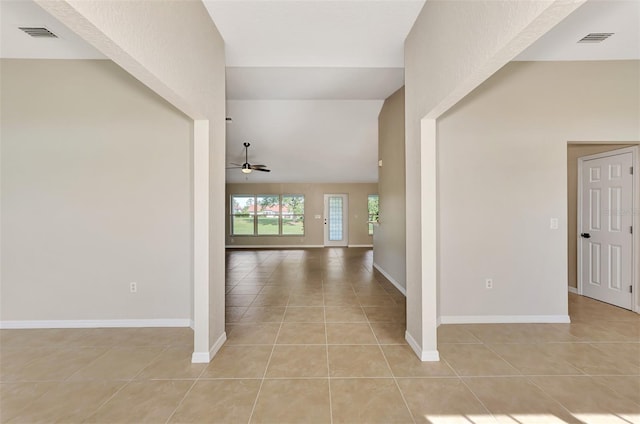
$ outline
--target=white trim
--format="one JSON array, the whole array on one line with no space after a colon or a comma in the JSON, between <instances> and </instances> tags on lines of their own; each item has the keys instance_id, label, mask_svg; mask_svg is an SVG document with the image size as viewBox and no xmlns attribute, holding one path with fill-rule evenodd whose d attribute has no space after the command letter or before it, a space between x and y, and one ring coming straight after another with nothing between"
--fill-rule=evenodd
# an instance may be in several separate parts
<instances>
[{"instance_id":1,"label":"white trim","mask_svg":"<svg viewBox=\"0 0 640 424\"><path fill-rule=\"evenodd\" d=\"M324 245L226 245L225 248L232 249L259 249L263 248L272 249L293 249L300 248L298 249L309 248L324 248Z\"/></svg>"},{"instance_id":2,"label":"white trim","mask_svg":"<svg viewBox=\"0 0 640 424\"><path fill-rule=\"evenodd\" d=\"M419 358L421 361L436 362L440 361L439 353L437 350L427 351L423 351L413 337L406 330L405 335L405 339L414 352Z\"/></svg>"},{"instance_id":3,"label":"white trim","mask_svg":"<svg viewBox=\"0 0 640 424\"><path fill-rule=\"evenodd\" d=\"M441 316L441 324L475 324L528 323L570 323L570 319L569 315L483 315L479 316Z\"/></svg>"},{"instance_id":4,"label":"white trim","mask_svg":"<svg viewBox=\"0 0 640 424\"><path fill-rule=\"evenodd\" d=\"M401 285L393 278L383 269L377 264L374 261L373 266L376 269L391 283L406 297L406 288Z\"/></svg>"},{"instance_id":5,"label":"white trim","mask_svg":"<svg viewBox=\"0 0 640 424\"><path fill-rule=\"evenodd\" d=\"M208 120L194 120L192 137L192 163L193 183L192 187L193 223L193 249L193 256L192 313L194 324L194 350L203 350L209 348L209 327L212 313L210 307L210 282L211 278L210 261L212 254L210 247L212 223L210 219L211 214L210 207L210 173L212 169L210 161L210 126Z\"/></svg>"},{"instance_id":6,"label":"white trim","mask_svg":"<svg viewBox=\"0 0 640 424\"><path fill-rule=\"evenodd\" d=\"M217 353L223 345L227 339L225 331L221 335L212 346L209 352L193 352L192 357L192 363L209 363Z\"/></svg>"},{"instance_id":7,"label":"white trim","mask_svg":"<svg viewBox=\"0 0 640 424\"><path fill-rule=\"evenodd\" d=\"M324 221L323 232L323 239L324 247L348 247L349 243L349 203L350 199L348 193L325 193L323 203L324 207L323 212ZM329 235L329 229L330 225L326 222L329 218L329 197L340 197L343 199L342 208L342 233L343 237L341 240L331 241Z\"/></svg>"},{"instance_id":8,"label":"white trim","mask_svg":"<svg viewBox=\"0 0 640 424\"><path fill-rule=\"evenodd\" d=\"M373 244L351 244L347 246L350 247L355 247L372 248L373 246Z\"/></svg>"},{"instance_id":9,"label":"white trim","mask_svg":"<svg viewBox=\"0 0 640 424\"><path fill-rule=\"evenodd\" d=\"M578 289L574 287L568 286L568 292L571 293L575 294L579 294L578 291Z\"/></svg>"},{"instance_id":10,"label":"white trim","mask_svg":"<svg viewBox=\"0 0 640 424\"><path fill-rule=\"evenodd\" d=\"M640 211L640 155L638 146L632 146L591 155L583 156L578 158L577 219L577 283L577 290L578 294L582 294L582 246L579 236L582 226L582 166L584 161L627 153L632 153L632 165L634 170L632 186L632 206L634 211ZM631 279L632 291L631 306L630 310L640 313L640 295L638 292L640 288L640 255L637 253L640 249L640 213L634 213L632 224L634 231L632 239L632 275Z\"/></svg>"},{"instance_id":11,"label":"white trim","mask_svg":"<svg viewBox=\"0 0 640 424\"><path fill-rule=\"evenodd\" d=\"M133 320L12 320L0 321L0 329L43 329L66 328L134 328L157 327L191 327L193 322L189 319L135 319Z\"/></svg>"}]
</instances>

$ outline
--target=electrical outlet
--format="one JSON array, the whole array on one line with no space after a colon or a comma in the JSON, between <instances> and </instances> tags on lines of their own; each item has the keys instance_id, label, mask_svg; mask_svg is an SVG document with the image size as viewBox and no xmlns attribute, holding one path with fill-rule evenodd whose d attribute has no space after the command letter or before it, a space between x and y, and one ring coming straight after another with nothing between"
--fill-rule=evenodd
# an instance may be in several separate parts
<instances>
[{"instance_id":1,"label":"electrical outlet","mask_svg":"<svg viewBox=\"0 0 640 424\"><path fill-rule=\"evenodd\" d=\"M557 218L551 218L550 221L550 229L552 229L557 230L559 227L559 219Z\"/></svg>"},{"instance_id":2,"label":"electrical outlet","mask_svg":"<svg viewBox=\"0 0 640 424\"><path fill-rule=\"evenodd\" d=\"M137 293L137 283L135 282L131 282L130 285L130 293Z\"/></svg>"},{"instance_id":3,"label":"electrical outlet","mask_svg":"<svg viewBox=\"0 0 640 424\"><path fill-rule=\"evenodd\" d=\"M487 278L486 280L485 278L485 285L486 289L492 289L493 287L493 280L491 278Z\"/></svg>"}]
</instances>

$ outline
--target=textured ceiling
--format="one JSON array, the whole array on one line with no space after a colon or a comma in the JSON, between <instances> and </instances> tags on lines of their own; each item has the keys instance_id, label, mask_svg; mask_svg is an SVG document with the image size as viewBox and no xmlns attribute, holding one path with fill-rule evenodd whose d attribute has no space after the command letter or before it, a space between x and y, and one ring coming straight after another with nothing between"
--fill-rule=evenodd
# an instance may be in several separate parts
<instances>
[{"instance_id":1,"label":"textured ceiling","mask_svg":"<svg viewBox=\"0 0 640 424\"><path fill-rule=\"evenodd\" d=\"M227 59L227 115L234 120L227 127L227 162L242 162L242 142L252 142L250 161L264 163L272 169L271 173L253 173L247 176L236 170L227 170L227 182L377 182L377 118L384 99L404 84L404 41L425 1L325 1L204 1L212 18L225 40Z\"/></svg>"},{"instance_id":2,"label":"textured ceiling","mask_svg":"<svg viewBox=\"0 0 640 424\"><path fill-rule=\"evenodd\" d=\"M230 1L205 0L204 3L225 41L228 67L403 67L403 47L404 41L423 5L424 0L348 1L305 0L301 1Z\"/></svg>"},{"instance_id":3,"label":"textured ceiling","mask_svg":"<svg viewBox=\"0 0 640 424\"><path fill-rule=\"evenodd\" d=\"M547 61L588 60L623 60L640 59L640 1L636 0L627 1L611 0L590 0L518 56L516 60ZM576 42L589 33L615 33L611 37L600 43L578 43Z\"/></svg>"},{"instance_id":4,"label":"textured ceiling","mask_svg":"<svg viewBox=\"0 0 640 424\"><path fill-rule=\"evenodd\" d=\"M243 141L250 141L249 162L253 164L265 164L271 169L271 173L253 172L247 176L237 169L227 170L227 182L377 182L377 146L378 114L383 104L382 100L260 100L256 101L227 101L227 114L233 117L233 123L227 125L227 158L229 162L244 163Z\"/></svg>"},{"instance_id":5,"label":"textured ceiling","mask_svg":"<svg viewBox=\"0 0 640 424\"><path fill-rule=\"evenodd\" d=\"M255 161L268 164L274 172L245 175L235 169L227 172L228 181L311 182L350 181L377 181L377 117L383 100L404 84L403 43L425 1L395 0L371 1L296 0L286 1L205 0L204 4L226 42L228 115L234 120L227 127L227 162L241 161L242 141L252 142L251 154ZM593 60L640 59L640 1L591 0L519 56L516 60ZM94 59L105 57L29 0L1 0L0 58L19 58ZM18 26L44 26L59 35L59 39L33 39L19 30ZM614 32L614 36L599 44L578 44L576 40L591 32Z\"/></svg>"},{"instance_id":6,"label":"textured ceiling","mask_svg":"<svg viewBox=\"0 0 640 424\"><path fill-rule=\"evenodd\" d=\"M54 18L31 0L0 0L0 58L54 59L107 59L103 55ZM23 26L32 27L44 27L56 34L58 38L32 38L18 28Z\"/></svg>"},{"instance_id":7,"label":"textured ceiling","mask_svg":"<svg viewBox=\"0 0 640 424\"><path fill-rule=\"evenodd\" d=\"M282 99L358 100L385 99L403 85L404 79L404 68L325 68L305 67L277 68L229 67L227 71L226 79L227 83L227 98L234 100L263 99Z\"/></svg>"}]
</instances>

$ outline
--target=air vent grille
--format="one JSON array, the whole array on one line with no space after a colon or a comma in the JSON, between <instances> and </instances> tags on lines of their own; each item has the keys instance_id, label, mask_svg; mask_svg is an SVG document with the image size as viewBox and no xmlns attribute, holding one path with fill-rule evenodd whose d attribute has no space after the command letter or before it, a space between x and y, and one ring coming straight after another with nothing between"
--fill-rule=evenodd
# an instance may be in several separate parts
<instances>
[{"instance_id":1,"label":"air vent grille","mask_svg":"<svg viewBox=\"0 0 640 424\"><path fill-rule=\"evenodd\" d=\"M613 33L589 33L578 41L578 43L599 43L607 39L613 35L615 34Z\"/></svg>"},{"instance_id":2,"label":"air vent grille","mask_svg":"<svg viewBox=\"0 0 640 424\"><path fill-rule=\"evenodd\" d=\"M41 38L58 38L57 36L46 28L42 27L19 27L19 29L32 37Z\"/></svg>"}]
</instances>

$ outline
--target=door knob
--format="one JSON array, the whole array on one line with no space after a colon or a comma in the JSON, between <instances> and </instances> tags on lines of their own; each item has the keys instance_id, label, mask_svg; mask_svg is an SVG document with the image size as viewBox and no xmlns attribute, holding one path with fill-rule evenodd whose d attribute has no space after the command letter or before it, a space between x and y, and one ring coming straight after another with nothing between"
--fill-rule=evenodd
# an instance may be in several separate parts
<instances>
[{"instance_id":1,"label":"door knob","mask_svg":"<svg viewBox=\"0 0 640 424\"><path fill-rule=\"evenodd\" d=\"M591 235L588 233L582 233L579 235L583 238L587 238L585 239L591 238Z\"/></svg>"}]
</instances>

